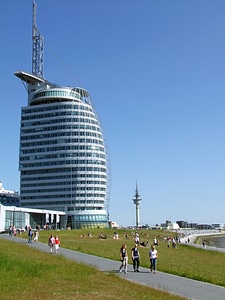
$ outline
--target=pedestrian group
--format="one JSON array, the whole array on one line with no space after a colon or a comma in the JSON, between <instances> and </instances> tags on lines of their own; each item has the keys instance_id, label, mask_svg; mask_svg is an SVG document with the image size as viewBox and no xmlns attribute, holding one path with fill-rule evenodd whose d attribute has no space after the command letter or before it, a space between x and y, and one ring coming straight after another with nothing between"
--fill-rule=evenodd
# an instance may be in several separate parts
<instances>
[{"instance_id":1,"label":"pedestrian group","mask_svg":"<svg viewBox=\"0 0 225 300\"><path fill-rule=\"evenodd\" d=\"M120 249L120 258L121 264L119 268L119 272L122 272L123 269L124 273L127 273L128 259L128 255L127 248L126 244L123 244ZM135 272L139 272L140 260L139 244L138 246L137 242L132 249L131 251L131 255L133 266L133 271ZM155 245L152 245L150 251L149 250L150 268L151 272L153 271L154 275L156 272L156 268L158 256L158 252Z\"/></svg>"},{"instance_id":2,"label":"pedestrian group","mask_svg":"<svg viewBox=\"0 0 225 300\"><path fill-rule=\"evenodd\" d=\"M60 241L58 236L56 236L58 235L54 236L51 234L48 241L48 244L50 248L50 252L51 254L53 253L53 249L55 249L55 254L59 253L58 252L58 250L60 246Z\"/></svg>"}]
</instances>

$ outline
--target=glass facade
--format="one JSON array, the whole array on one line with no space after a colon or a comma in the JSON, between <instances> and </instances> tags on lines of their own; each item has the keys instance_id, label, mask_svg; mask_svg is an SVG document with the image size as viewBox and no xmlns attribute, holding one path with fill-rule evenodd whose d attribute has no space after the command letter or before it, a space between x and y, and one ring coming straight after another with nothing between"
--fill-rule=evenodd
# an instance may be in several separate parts
<instances>
[{"instance_id":1,"label":"glass facade","mask_svg":"<svg viewBox=\"0 0 225 300\"><path fill-rule=\"evenodd\" d=\"M88 92L80 88L62 88L49 85L49 82L31 82L27 79L29 89L28 96L28 106L22 108L21 113L20 148L19 160L20 180L20 196L21 206L25 207L57 210L66 212L68 218L67 222L69 227L74 228L89 227L108 227L108 211L109 195L108 191L109 181L109 171L106 147L102 129Z\"/></svg>"},{"instance_id":2,"label":"glass facade","mask_svg":"<svg viewBox=\"0 0 225 300\"><path fill-rule=\"evenodd\" d=\"M25 226L27 223L28 215L26 213L18 211L14 211L6 210L5 215L5 228L7 228L8 229L10 225L15 227L17 229L25 227Z\"/></svg>"}]
</instances>

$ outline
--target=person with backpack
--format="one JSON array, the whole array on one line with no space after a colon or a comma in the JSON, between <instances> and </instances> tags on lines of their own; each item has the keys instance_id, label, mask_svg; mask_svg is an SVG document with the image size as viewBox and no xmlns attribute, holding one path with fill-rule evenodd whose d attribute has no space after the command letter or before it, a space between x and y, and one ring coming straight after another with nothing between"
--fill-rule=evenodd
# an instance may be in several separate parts
<instances>
[{"instance_id":1,"label":"person with backpack","mask_svg":"<svg viewBox=\"0 0 225 300\"><path fill-rule=\"evenodd\" d=\"M140 255L138 247L138 244L135 244L134 248L132 248L132 254L133 268L134 272L139 272L140 259Z\"/></svg>"},{"instance_id":2,"label":"person with backpack","mask_svg":"<svg viewBox=\"0 0 225 300\"><path fill-rule=\"evenodd\" d=\"M122 272L122 268L124 268L124 273L128 273L127 272L128 256L126 244L125 245L124 243L120 249L120 255L121 265L119 269L120 272Z\"/></svg>"}]
</instances>

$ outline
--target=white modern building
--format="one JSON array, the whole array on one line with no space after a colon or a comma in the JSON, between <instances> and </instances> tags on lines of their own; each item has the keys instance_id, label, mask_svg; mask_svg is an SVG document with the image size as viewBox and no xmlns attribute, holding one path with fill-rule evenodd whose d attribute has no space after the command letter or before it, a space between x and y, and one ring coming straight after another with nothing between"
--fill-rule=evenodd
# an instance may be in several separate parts
<instances>
[{"instance_id":1,"label":"white modern building","mask_svg":"<svg viewBox=\"0 0 225 300\"><path fill-rule=\"evenodd\" d=\"M8 230L10 226L14 227L18 230L24 229L28 227L34 228L44 228L48 224L49 228L60 229L64 229L66 226L66 213L64 212L49 210L45 210L25 208L12 206L5 206L0 204L0 233Z\"/></svg>"},{"instance_id":2,"label":"white modern building","mask_svg":"<svg viewBox=\"0 0 225 300\"><path fill-rule=\"evenodd\" d=\"M36 4L33 2L33 55L32 74L22 71L18 71L14 74L22 80L26 88L28 96L27 106L21 108L20 148L19 161L21 207L62 211L66 212L67 218L67 225L72 228L95 227L108 227L109 193L109 166L105 141L102 128L88 91L79 87L66 87L53 84L46 80L43 75L43 40L36 27Z\"/></svg>"},{"instance_id":3,"label":"white modern building","mask_svg":"<svg viewBox=\"0 0 225 300\"><path fill-rule=\"evenodd\" d=\"M216 223L212 224L212 226L214 229L223 230L225 228L225 224L221 223Z\"/></svg>"},{"instance_id":4,"label":"white modern building","mask_svg":"<svg viewBox=\"0 0 225 300\"><path fill-rule=\"evenodd\" d=\"M20 199L19 192L15 190L13 191L4 189L2 182L1 180L0 182L0 204L8 206L19 206L20 204Z\"/></svg>"}]
</instances>

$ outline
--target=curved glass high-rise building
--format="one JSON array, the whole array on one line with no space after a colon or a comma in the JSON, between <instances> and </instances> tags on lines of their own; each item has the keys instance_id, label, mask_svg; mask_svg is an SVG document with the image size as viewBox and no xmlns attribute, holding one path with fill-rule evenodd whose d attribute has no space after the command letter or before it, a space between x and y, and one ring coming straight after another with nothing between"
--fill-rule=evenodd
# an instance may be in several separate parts
<instances>
[{"instance_id":1,"label":"curved glass high-rise building","mask_svg":"<svg viewBox=\"0 0 225 300\"><path fill-rule=\"evenodd\" d=\"M19 161L21 206L33 208L52 209L67 212L67 225L73 228L94 227L108 227L108 179L109 173L106 152L106 147L101 126L88 92L81 88L62 87L52 84L47 81L32 74L19 71L14 74L28 84L28 106L22 108L21 115L20 148Z\"/></svg>"},{"instance_id":2,"label":"curved glass high-rise building","mask_svg":"<svg viewBox=\"0 0 225 300\"><path fill-rule=\"evenodd\" d=\"M14 74L25 83L28 94L28 105L22 108L21 115L20 146L19 162L21 206L31 208L50 210L65 211L67 215L67 226L74 228L108 227L109 193L109 165L103 131L89 94L86 90L78 87L64 87L53 84L44 79L43 72L44 39L40 34L36 26L36 4L33 0L32 55L32 74L20 70Z\"/></svg>"}]
</instances>

